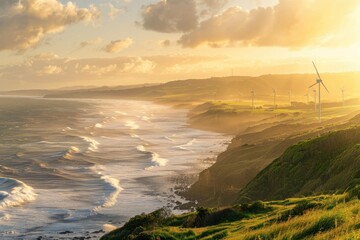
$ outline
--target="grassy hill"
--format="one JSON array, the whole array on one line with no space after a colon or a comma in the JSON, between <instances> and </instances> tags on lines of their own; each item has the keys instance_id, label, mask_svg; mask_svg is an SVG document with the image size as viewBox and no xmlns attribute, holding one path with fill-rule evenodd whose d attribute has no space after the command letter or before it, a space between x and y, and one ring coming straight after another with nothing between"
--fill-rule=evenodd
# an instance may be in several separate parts
<instances>
[{"instance_id":1,"label":"grassy hill","mask_svg":"<svg viewBox=\"0 0 360 240\"><path fill-rule=\"evenodd\" d=\"M340 240L359 239L360 235L360 188L356 187L348 192L340 195L326 195L304 198L295 198L278 201L262 202L258 201L250 204L242 204L227 208L217 209L198 208L196 212L176 216L172 215L166 210L162 209L147 215L143 214L133 218L121 228L107 234L100 240L195 240L199 239L208 240L230 239L235 240L267 240L286 239L290 240L313 239L336 239Z\"/></svg>"},{"instance_id":2,"label":"grassy hill","mask_svg":"<svg viewBox=\"0 0 360 240\"><path fill-rule=\"evenodd\" d=\"M319 124L314 118L310 118L313 113L303 113L296 117L291 113L284 114L281 109L273 112L267 113L268 117L260 121L255 123L248 121L251 126L234 138L226 151L219 155L214 165L200 173L198 181L189 188L183 195L191 200L196 201L205 206L222 206L232 204L239 196L239 192L262 170L278 158L290 147L302 141L315 138L331 131L336 131L348 128L353 125L360 124L360 119L357 108L353 106L354 113L341 115L341 111L348 111L337 108L332 110L327 109L329 115L338 114L338 117L330 117ZM245 121L241 119L237 122L242 124ZM214 126L222 126L220 121ZM259 114L255 112L250 114Z\"/></svg>"},{"instance_id":3,"label":"grassy hill","mask_svg":"<svg viewBox=\"0 0 360 240\"><path fill-rule=\"evenodd\" d=\"M238 201L271 200L282 199L290 197L309 195L324 193L333 193L344 190L355 185L360 182L360 126L348 129L331 133L316 139L302 142L287 149L284 154L259 173L245 188L241 190Z\"/></svg>"}]
</instances>

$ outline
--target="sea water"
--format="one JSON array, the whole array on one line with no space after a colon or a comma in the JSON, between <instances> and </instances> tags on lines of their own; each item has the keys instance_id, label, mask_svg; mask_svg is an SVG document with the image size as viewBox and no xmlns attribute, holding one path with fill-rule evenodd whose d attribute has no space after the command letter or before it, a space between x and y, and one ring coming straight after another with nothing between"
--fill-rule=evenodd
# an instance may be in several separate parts
<instances>
[{"instance_id":1,"label":"sea water","mask_svg":"<svg viewBox=\"0 0 360 240\"><path fill-rule=\"evenodd\" d=\"M104 233L98 230L110 230L121 225L131 217L144 212L148 213L164 206L174 210L178 204L187 202L177 195L175 189L182 184L190 184L188 176L195 175L212 164L216 155L225 149L230 137L215 133L192 129L187 124L187 111L140 101L106 100L78 100L27 98L0 98L0 239L35 239L40 236L44 239L71 239L77 236L86 236L96 239Z\"/></svg>"}]
</instances>

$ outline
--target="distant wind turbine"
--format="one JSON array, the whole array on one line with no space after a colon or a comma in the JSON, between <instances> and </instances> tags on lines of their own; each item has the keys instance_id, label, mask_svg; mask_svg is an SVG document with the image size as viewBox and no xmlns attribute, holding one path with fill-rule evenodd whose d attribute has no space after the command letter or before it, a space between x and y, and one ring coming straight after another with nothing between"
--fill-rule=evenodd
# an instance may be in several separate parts
<instances>
[{"instance_id":1,"label":"distant wind turbine","mask_svg":"<svg viewBox=\"0 0 360 240\"><path fill-rule=\"evenodd\" d=\"M344 86L342 89L341 87L342 97L342 102L344 108L345 105L345 91Z\"/></svg>"},{"instance_id":2,"label":"distant wind turbine","mask_svg":"<svg viewBox=\"0 0 360 240\"><path fill-rule=\"evenodd\" d=\"M307 97L307 103L308 105L310 101L309 98L310 94L309 96L309 92L306 93L308 94L303 95Z\"/></svg>"},{"instance_id":3,"label":"distant wind turbine","mask_svg":"<svg viewBox=\"0 0 360 240\"><path fill-rule=\"evenodd\" d=\"M277 101L277 93L275 89L273 89L274 99L274 109L278 108L277 107L277 103L276 105Z\"/></svg>"},{"instance_id":4,"label":"distant wind turbine","mask_svg":"<svg viewBox=\"0 0 360 240\"><path fill-rule=\"evenodd\" d=\"M255 107L254 102L255 96L255 92L253 88L251 92L252 104L252 109L254 110Z\"/></svg>"},{"instance_id":5,"label":"distant wind turbine","mask_svg":"<svg viewBox=\"0 0 360 240\"><path fill-rule=\"evenodd\" d=\"M311 88L316 85L318 85L318 114L319 122L321 122L322 113L321 102L321 84L324 87L327 92L329 92L327 88L323 82L316 66L314 62L313 61L313 65L316 71L317 75L316 83L310 86L309 88Z\"/></svg>"}]
</instances>

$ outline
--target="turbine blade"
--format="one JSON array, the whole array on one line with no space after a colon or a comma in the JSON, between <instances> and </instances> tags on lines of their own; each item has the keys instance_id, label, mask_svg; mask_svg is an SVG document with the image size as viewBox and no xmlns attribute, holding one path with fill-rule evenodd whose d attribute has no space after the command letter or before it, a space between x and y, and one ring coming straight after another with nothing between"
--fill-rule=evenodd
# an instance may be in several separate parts
<instances>
[{"instance_id":1,"label":"turbine blade","mask_svg":"<svg viewBox=\"0 0 360 240\"><path fill-rule=\"evenodd\" d=\"M329 93L329 91L323 82L321 80L321 83L328 93Z\"/></svg>"},{"instance_id":2,"label":"turbine blade","mask_svg":"<svg viewBox=\"0 0 360 240\"><path fill-rule=\"evenodd\" d=\"M315 69L317 73L318 78L321 79L321 77L316 66L314 62L312 62Z\"/></svg>"},{"instance_id":3,"label":"turbine blade","mask_svg":"<svg viewBox=\"0 0 360 240\"><path fill-rule=\"evenodd\" d=\"M319 83L316 83L312 85L308 88L311 88Z\"/></svg>"}]
</instances>

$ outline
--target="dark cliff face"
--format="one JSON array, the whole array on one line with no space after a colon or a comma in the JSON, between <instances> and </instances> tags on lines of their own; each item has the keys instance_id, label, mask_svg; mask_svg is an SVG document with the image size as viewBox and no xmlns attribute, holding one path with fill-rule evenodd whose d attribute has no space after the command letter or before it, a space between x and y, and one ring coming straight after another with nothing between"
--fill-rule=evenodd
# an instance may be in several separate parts
<instances>
[{"instance_id":1,"label":"dark cliff face","mask_svg":"<svg viewBox=\"0 0 360 240\"><path fill-rule=\"evenodd\" d=\"M327 134L321 137L308 141L302 142L287 149L284 154L263 170L241 191L237 202L251 201L260 199L263 200L276 200L291 197L303 196L326 193L334 193L340 191L344 191L360 182L360 127L352 127L352 128Z\"/></svg>"}]
</instances>

